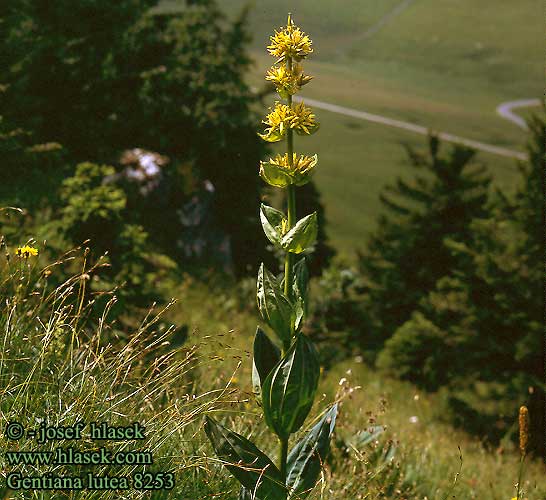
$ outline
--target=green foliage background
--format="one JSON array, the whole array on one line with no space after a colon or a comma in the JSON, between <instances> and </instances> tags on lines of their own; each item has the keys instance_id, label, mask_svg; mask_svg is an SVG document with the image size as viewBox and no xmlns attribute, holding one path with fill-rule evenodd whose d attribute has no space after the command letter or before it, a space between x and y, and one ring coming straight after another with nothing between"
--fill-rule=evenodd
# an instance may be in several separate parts
<instances>
[{"instance_id":1,"label":"green foliage background","mask_svg":"<svg viewBox=\"0 0 546 500\"><path fill-rule=\"evenodd\" d=\"M228 23L213 1L189 2L179 15L150 15L150 9L158 2L130 0L113 3L83 0L79 2L12 2L7 6L3 18L2 56L6 69L1 78L3 90L0 111L5 129L22 131L35 144L55 142L63 147L63 161L52 165L47 173L49 189L56 190L62 177L73 171L76 164L83 161L114 164L124 149L139 147L166 154L174 164L190 162L197 178L210 180L216 188L215 216L219 225L231 238L236 271L240 273L255 265L260 241L255 210L259 200L260 184L253 169L265 152L255 133L259 119L250 110L253 98L243 78L250 61L245 52L247 37L244 11L238 21ZM16 145L14 136L3 148L11 151L4 165L6 182L3 187L13 202L30 208L37 207L45 192L27 192L28 182L39 183L44 173L42 162L20 165L24 144Z\"/></svg>"}]
</instances>

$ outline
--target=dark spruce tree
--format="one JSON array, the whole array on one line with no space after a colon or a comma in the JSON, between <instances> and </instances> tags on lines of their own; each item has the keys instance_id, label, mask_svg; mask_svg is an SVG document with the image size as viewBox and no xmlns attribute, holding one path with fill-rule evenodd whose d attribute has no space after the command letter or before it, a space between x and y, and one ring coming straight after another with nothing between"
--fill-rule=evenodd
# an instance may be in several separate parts
<instances>
[{"instance_id":1,"label":"dark spruce tree","mask_svg":"<svg viewBox=\"0 0 546 500\"><path fill-rule=\"evenodd\" d=\"M454 258L445 244L446 238L454 238L460 241L468 241L470 237L470 223L473 219L486 217L488 213L486 205L490 180L484 167L474 162L474 150L455 144L446 155L440 155L440 143L436 136L430 134L428 155L424 155L406 146L410 164L417 172L411 180L398 179L395 185L388 186L381 195L381 200L386 212L379 218L376 231L371 237L364 252L359 259L361 269L366 281L367 305L372 327L363 342L378 348L408 319L419 303L434 287L437 281L450 273L454 265Z\"/></svg>"},{"instance_id":2,"label":"dark spruce tree","mask_svg":"<svg viewBox=\"0 0 546 500\"><path fill-rule=\"evenodd\" d=\"M531 139L528 146L529 161L520 164L521 179L515 193L501 195L489 219L477 219L472 222L470 236L464 240L451 237L446 242L454 260L450 276L439 280L435 288L420 304L420 312L415 313L386 344L377 364L432 391L444 386L449 387L451 414L455 422L495 442L507 437L517 438L517 418L519 405L528 405L530 413L532 449L543 455L545 442L544 323L545 302L544 289L544 163L546 139L546 121L543 115L531 120Z\"/></svg>"},{"instance_id":3,"label":"dark spruce tree","mask_svg":"<svg viewBox=\"0 0 546 500\"><path fill-rule=\"evenodd\" d=\"M103 164L116 164L123 150L138 147L169 156L172 168L189 161L200 178L210 180L215 188L214 215L218 225L229 235L236 271L244 271L243 266L255 264L261 251L257 243L262 241L255 207L259 199L260 183L254 168L265 150L255 132L259 119L249 111L254 98L243 78L250 61L245 51L247 40L245 13L234 23L228 23L213 0L180 1L180 10L167 14L156 8L159 0L61 0L54 2L42 0L22 0L8 3L3 7L0 54L3 70L0 83L5 91L0 102L0 115L15 128L27 131L37 143L58 142L63 148L69 175L78 163L88 161ZM17 172L18 162L2 165L5 171ZM146 227L151 235L154 227Z\"/></svg>"}]
</instances>

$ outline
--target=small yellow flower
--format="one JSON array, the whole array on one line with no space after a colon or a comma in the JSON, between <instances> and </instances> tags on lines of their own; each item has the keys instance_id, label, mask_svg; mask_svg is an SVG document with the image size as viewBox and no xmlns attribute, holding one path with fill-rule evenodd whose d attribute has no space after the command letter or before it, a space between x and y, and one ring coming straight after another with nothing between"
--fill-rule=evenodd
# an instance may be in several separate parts
<instances>
[{"instance_id":1,"label":"small yellow flower","mask_svg":"<svg viewBox=\"0 0 546 500\"><path fill-rule=\"evenodd\" d=\"M277 57L279 62L286 60L288 58L299 61L314 51L311 46L312 42L308 36L297 27L294 24L289 14L288 19L287 26L279 29L274 35L270 37L271 43L267 48L269 52L272 56Z\"/></svg>"},{"instance_id":2,"label":"small yellow flower","mask_svg":"<svg viewBox=\"0 0 546 500\"><path fill-rule=\"evenodd\" d=\"M320 124L315 120L315 115L310 108L306 107L302 101L292 109L290 127L296 130L297 133L301 135L305 134L309 135L316 132Z\"/></svg>"},{"instance_id":3,"label":"small yellow flower","mask_svg":"<svg viewBox=\"0 0 546 500\"><path fill-rule=\"evenodd\" d=\"M18 257L27 259L30 257L34 257L38 255L38 249L35 248L27 245L25 245L25 246L17 248L15 253Z\"/></svg>"},{"instance_id":4,"label":"small yellow flower","mask_svg":"<svg viewBox=\"0 0 546 500\"><path fill-rule=\"evenodd\" d=\"M264 134L257 134L263 139L269 142L276 142L282 140L286 132L286 128L290 122L291 116L291 108L287 105L276 102L275 107L266 117L263 123L269 126L267 127Z\"/></svg>"},{"instance_id":5,"label":"small yellow flower","mask_svg":"<svg viewBox=\"0 0 546 500\"><path fill-rule=\"evenodd\" d=\"M292 184L299 186L303 185L309 182L310 176L318 161L317 155L311 156L293 154L293 162L291 167L288 160L288 152L283 155L277 154L274 159L270 158L269 162L260 162L260 175L264 181L273 186L282 188Z\"/></svg>"},{"instance_id":6,"label":"small yellow flower","mask_svg":"<svg viewBox=\"0 0 546 500\"><path fill-rule=\"evenodd\" d=\"M315 120L315 116L311 109L305 106L303 102L300 103L293 108L287 105L276 102L275 107L266 117L266 119L262 122L268 126L263 134L257 134L263 139L269 142L276 142L283 139L288 128L294 129L300 135L315 133L320 124Z\"/></svg>"},{"instance_id":7,"label":"small yellow flower","mask_svg":"<svg viewBox=\"0 0 546 500\"><path fill-rule=\"evenodd\" d=\"M294 64L290 70L285 65L273 66L267 72L265 79L272 82L275 86L277 91L281 97L285 98L298 92L302 86L308 83L313 77L303 74L303 67L299 64Z\"/></svg>"}]
</instances>

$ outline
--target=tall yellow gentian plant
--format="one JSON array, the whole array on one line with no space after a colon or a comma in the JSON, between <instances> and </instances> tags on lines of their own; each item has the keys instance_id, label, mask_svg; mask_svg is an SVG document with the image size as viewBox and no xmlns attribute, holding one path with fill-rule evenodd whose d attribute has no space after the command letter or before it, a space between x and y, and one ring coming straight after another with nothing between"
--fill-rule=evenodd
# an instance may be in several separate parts
<instances>
[{"instance_id":1,"label":"tall yellow gentian plant","mask_svg":"<svg viewBox=\"0 0 546 500\"><path fill-rule=\"evenodd\" d=\"M310 156L294 152L294 132L299 135L310 135L319 128L312 110L302 102L295 104L292 97L312 78L304 74L301 62L313 51L310 38L295 26L289 14L287 24L273 35L267 51L277 59L265 78L273 82L279 95L286 102L277 102L264 121L267 129L259 136L270 143L286 140L286 152L260 164L260 176L269 185L286 190L288 205L287 214L263 204L260 209L260 217L263 229L270 242L285 252L284 275L278 278L261 264L257 284L257 302L262 318L275 333L280 341L279 348L259 326L255 335L252 380L254 392L263 410L265 421L278 438L279 450L277 464L244 437L227 429L208 416L204 428L218 456L242 485L240 500L280 500L305 498L315 485L328 450L337 412L337 404L328 410L319 421L288 453L290 436L301 428L312 406L319 381L320 367L316 351L310 340L300 331L307 311L308 295L308 274L305 257L295 263L295 257L314 245L317 235L317 217L315 212L297 221L296 212L296 187L306 184L317 163L317 155Z\"/></svg>"}]
</instances>

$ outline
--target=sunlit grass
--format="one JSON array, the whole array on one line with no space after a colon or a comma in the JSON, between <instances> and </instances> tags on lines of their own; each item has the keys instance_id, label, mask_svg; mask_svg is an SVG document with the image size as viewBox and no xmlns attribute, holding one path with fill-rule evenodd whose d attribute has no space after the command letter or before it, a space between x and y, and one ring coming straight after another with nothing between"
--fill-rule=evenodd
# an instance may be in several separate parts
<instances>
[{"instance_id":1,"label":"sunlit grass","mask_svg":"<svg viewBox=\"0 0 546 500\"><path fill-rule=\"evenodd\" d=\"M151 449L155 460L151 470L171 470L177 479L174 491L153 493L152 498L237 498L238 486L217 464L202 431L202 416L209 412L271 453L265 426L250 391L251 359L245 346L249 346L258 320L248 298L254 294L250 283L229 291L189 280L173 291L178 300L165 311L155 310L134 321L136 325L129 335L122 335L109 320L110 296L96 322L88 320L88 301L98 297L86 296L81 310L82 278L95 271L83 268L53 287L55 277L62 266L81 266L81 250L68 253L53 265L44 263L44 253L37 262L2 261L0 285L2 342L0 346L1 430L10 421L18 421L28 428L36 428L41 417L53 425L71 425L79 421L107 421L119 426L139 422L146 427L146 442L107 442L111 451ZM450 491L458 498L510 499L517 476L518 450L496 451L441 421L441 398L417 392L413 385L385 378L356 359L348 359L324 373L315 410L341 398L341 408L330 459L311 499L443 499ZM14 498L44 499L147 498L145 491L83 491L63 492L25 492ZM544 494L544 467L531 459L526 464L524 491L528 500L540 500ZM5 441L4 450L45 451L72 444L62 440L39 446L34 439L24 438L17 442ZM44 473L44 466L8 467L4 460L0 480L4 499L14 496L4 488L7 473L17 470L29 475ZM360 447L354 437L374 424L387 426L377 441ZM173 331L169 324L186 325L190 334L183 346L170 346ZM98 443L86 439L74 445L81 450L95 449ZM78 470L55 465L47 472L75 474ZM136 466L116 466L115 474L131 475ZM113 474L111 466L93 466L94 474ZM460 465L459 446L463 459L462 471L455 482ZM389 448L394 454L385 461L384 454Z\"/></svg>"},{"instance_id":2,"label":"sunlit grass","mask_svg":"<svg viewBox=\"0 0 546 500\"><path fill-rule=\"evenodd\" d=\"M57 262L44 268L35 261L16 259L8 245L9 260L3 260L0 269L0 327L2 331L0 350L0 427L4 431L8 422L18 421L25 429L37 429L44 419L49 426L71 426L79 422L105 422L113 426L129 426L136 421L145 428L145 439L140 441L93 441L85 428L79 441L58 440L41 443L26 435L18 441L8 441L4 435L4 451L54 451L58 447L89 451L104 445L110 452L147 451L153 455L153 466L120 465L68 466L8 465L2 455L0 498L12 498L5 481L8 474L19 473L23 476L55 475L84 476L91 471L95 476L112 475L130 477L139 471L172 472L175 479L174 490L155 490L153 498L172 498L172 494L184 498L202 498L208 494L222 490L223 479L216 480L217 475L207 455L207 447L201 439L202 416L234 400L231 388L214 377L202 377L215 362L195 344L171 349L169 341L174 328L156 329L165 311L151 310L124 340L109 320L109 312L116 298L110 297L95 320L89 318L98 298L86 294L84 285L97 269L82 266L81 271L59 284L51 285L58 267L81 261L81 251L70 252ZM106 490L56 491L28 490L19 498L102 498L150 498L145 490L132 489L127 491Z\"/></svg>"}]
</instances>

